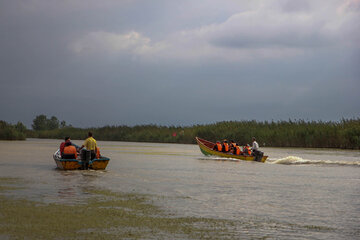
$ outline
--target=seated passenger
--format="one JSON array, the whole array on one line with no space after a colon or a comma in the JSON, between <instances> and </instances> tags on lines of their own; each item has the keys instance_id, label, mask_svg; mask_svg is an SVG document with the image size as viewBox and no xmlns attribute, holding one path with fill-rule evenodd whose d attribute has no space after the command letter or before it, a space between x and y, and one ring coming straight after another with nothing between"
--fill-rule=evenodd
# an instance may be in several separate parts
<instances>
[{"instance_id":1,"label":"seated passenger","mask_svg":"<svg viewBox=\"0 0 360 240\"><path fill-rule=\"evenodd\" d=\"M241 155L242 153L242 152L239 145L236 143L234 149L233 150L233 154L236 155Z\"/></svg>"},{"instance_id":2,"label":"seated passenger","mask_svg":"<svg viewBox=\"0 0 360 240\"><path fill-rule=\"evenodd\" d=\"M63 150L62 158L65 159L76 159L77 157L77 152L75 146L71 145L71 142L69 141L65 143L64 152Z\"/></svg>"},{"instance_id":3,"label":"seated passenger","mask_svg":"<svg viewBox=\"0 0 360 240\"><path fill-rule=\"evenodd\" d=\"M61 143L59 148L60 150L61 158L63 155L63 153L66 142L70 142L70 137L65 137L64 141L65 139L65 141Z\"/></svg>"},{"instance_id":4,"label":"seated passenger","mask_svg":"<svg viewBox=\"0 0 360 240\"><path fill-rule=\"evenodd\" d=\"M99 148L97 146L96 151L96 159L100 159L101 157Z\"/></svg>"},{"instance_id":5,"label":"seated passenger","mask_svg":"<svg viewBox=\"0 0 360 240\"><path fill-rule=\"evenodd\" d=\"M220 151L221 153L222 149L222 146L220 142L221 141L217 141L213 148L213 150Z\"/></svg>"},{"instance_id":6,"label":"seated passenger","mask_svg":"<svg viewBox=\"0 0 360 240\"><path fill-rule=\"evenodd\" d=\"M66 137L65 137L64 141L65 139L65 141L61 143L59 148L60 150L61 158L62 158L65 146L66 143L69 142L70 142L71 146L72 145L77 149L80 147L76 145L77 144L72 143L70 137L68 136Z\"/></svg>"},{"instance_id":7,"label":"seated passenger","mask_svg":"<svg viewBox=\"0 0 360 240\"><path fill-rule=\"evenodd\" d=\"M232 150L236 148L236 143L232 140L230 140L230 150Z\"/></svg>"},{"instance_id":8,"label":"seated passenger","mask_svg":"<svg viewBox=\"0 0 360 240\"><path fill-rule=\"evenodd\" d=\"M251 155L251 149L248 143L246 146L244 146L243 150L244 148L244 154L247 155Z\"/></svg>"},{"instance_id":9,"label":"seated passenger","mask_svg":"<svg viewBox=\"0 0 360 240\"><path fill-rule=\"evenodd\" d=\"M224 140L223 145L223 152L229 152L230 151L230 147L227 141L228 140Z\"/></svg>"}]
</instances>

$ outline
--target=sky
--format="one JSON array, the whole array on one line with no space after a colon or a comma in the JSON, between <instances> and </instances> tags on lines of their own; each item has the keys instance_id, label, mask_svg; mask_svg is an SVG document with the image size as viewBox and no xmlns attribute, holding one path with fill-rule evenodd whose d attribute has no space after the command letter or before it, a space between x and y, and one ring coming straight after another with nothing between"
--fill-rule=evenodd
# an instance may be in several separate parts
<instances>
[{"instance_id":1,"label":"sky","mask_svg":"<svg viewBox=\"0 0 360 240\"><path fill-rule=\"evenodd\" d=\"M99 127L107 125L133 125L147 124L187 126L225 121L240 121L244 120L273 121L293 119L332 121L360 117L360 0L205 0L152 0L80 0L0 0L0 119L12 123L20 121L30 127L34 118L41 114L53 116L77 127Z\"/></svg>"}]
</instances>

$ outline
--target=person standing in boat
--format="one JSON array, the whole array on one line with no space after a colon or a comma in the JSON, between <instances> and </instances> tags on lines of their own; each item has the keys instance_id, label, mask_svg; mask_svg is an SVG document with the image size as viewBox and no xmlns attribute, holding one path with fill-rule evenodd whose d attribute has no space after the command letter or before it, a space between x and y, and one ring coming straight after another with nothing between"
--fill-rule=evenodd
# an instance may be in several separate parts
<instances>
[{"instance_id":1,"label":"person standing in boat","mask_svg":"<svg viewBox=\"0 0 360 240\"><path fill-rule=\"evenodd\" d=\"M84 143L80 148L80 150L84 148L85 146L86 150L87 150L91 152L91 159L94 159L96 157L97 147L97 143L93 136L92 132L88 132L88 136Z\"/></svg>"},{"instance_id":2,"label":"person standing in boat","mask_svg":"<svg viewBox=\"0 0 360 240\"><path fill-rule=\"evenodd\" d=\"M254 161L261 161L261 160L263 156L263 151L262 153L259 149L259 146L257 142L256 141L255 137L253 137L252 140L253 141L252 144L252 154L250 155L254 156Z\"/></svg>"},{"instance_id":3,"label":"person standing in boat","mask_svg":"<svg viewBox=\"0 0 360 240\"><path fill-rule=\"evenodd\" d=\"M259 150L259 146L257 142L256 143L256 139L254 136L252 139L252 151L255 152L253 151L258 151Z\"/></svg>"}]
</instances>

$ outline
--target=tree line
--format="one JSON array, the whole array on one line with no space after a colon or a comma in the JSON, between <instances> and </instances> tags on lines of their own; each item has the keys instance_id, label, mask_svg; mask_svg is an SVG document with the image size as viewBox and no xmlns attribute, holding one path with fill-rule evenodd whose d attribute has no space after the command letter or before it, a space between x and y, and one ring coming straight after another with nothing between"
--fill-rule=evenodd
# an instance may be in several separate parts
<instances>
[{"instance_id":1,"label":"tree line","mask_svg":"<svg viewBox=\"0 0 360 240\"><path fill-rule=\"evenodd\" d=\"M26 135L27 129L25 125L23 123L19 122L16 124L10 124L4 121L0 120L0 140L24 140L26 139Z\"/></svg>"},{"instance_id":2,"label":"tree line","mask_svg":"<svg viewBox=\"0 0 360 240\"><path fill-rule=\"evenodd\" d=\"M277 121L227 121L211 124L187 126L188 127L176 126L140 125L131 127L123 125L117 126L107 126L96 128L76 128L61 122L54 128L55 124L51 124L47 121L35 121L42 123L40 129L34 120L39 120L38 116L34 119L33 130L26 130L26 137L63 139L66 136L71 136L72 139L85 139L88 131L92 131L97 140L120 141L148 142L171 143L186 143L191 144L196 143L195 138L197 136L213 142L224 139L233 140L242 145L250 143L252 136L256 137L260 146L277 147L331 148L352 149L360 149L360 118L354 119L343 119L337 122L331 121L309 121L299 120ZM52 117L47 119L56 123L57 117Z\"/></svg>"}]
</instances>

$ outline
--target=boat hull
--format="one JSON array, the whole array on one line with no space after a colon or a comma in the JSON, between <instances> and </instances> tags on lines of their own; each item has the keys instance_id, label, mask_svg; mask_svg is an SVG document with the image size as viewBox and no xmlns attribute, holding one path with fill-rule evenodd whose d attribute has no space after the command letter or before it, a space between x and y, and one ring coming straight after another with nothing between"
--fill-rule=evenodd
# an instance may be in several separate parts
<instances>
[{"instance_id":1,"label":"boat hull","mask_svg":"<svg viewBox=\"0 0 360 240\"><path fill-rule=\"evenodd\" d=\"M59 169L66 170L75 170L81 168L82 165L81 165L80 161L79 161L75 159L55 159L56 164Z\"/></svg>"},{"instance_id":2,"label":"boat hull","mask_svg":"<svg viewBox=\"0 0 360 240\"><path fill-rule=\"evenodd\" d=\"M248 161L254 161L255 157L254 156L246 155L237 155L229 153L220 152L215 150L213 150L213 145L214 147L215 143L210 142L206 140L196 137L196 140L199 146L202 153L207 156L217 156L221 157L230 158ZM268 156L263 156L260 162L265 162Z\"/></svg>"},{"instance_id":3,"label":"boat hull","mask_svg":"<svg viewBox=\"0 0 360 240\"><path fill-rule=\"evenodd\" d=\"M53 157L58 168L62 170L78 170L83 169L83 163L84 162L79 159L61 159L60 156L59 150L54 153ZM90 160L88 166L89 169L98 170L102 170L106 169L107 165L110 160L109 158L105 157L100 157L102 158Z\"/></svg>"}]
</instances>

